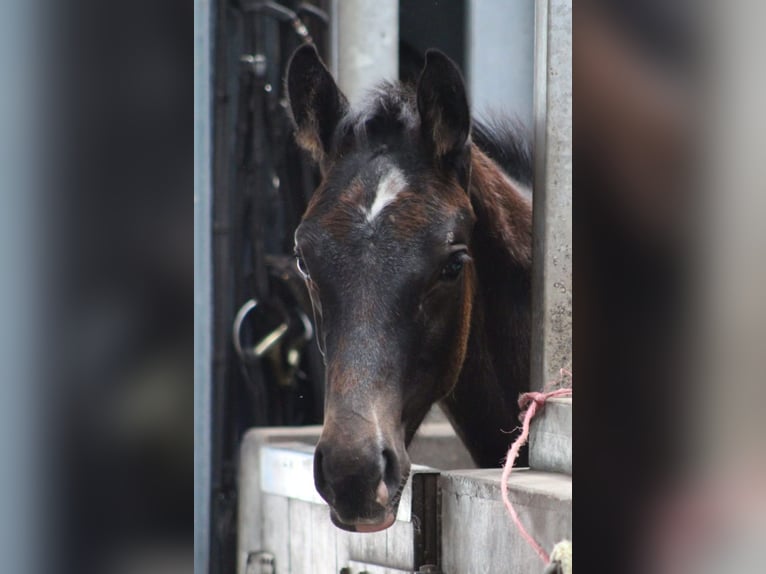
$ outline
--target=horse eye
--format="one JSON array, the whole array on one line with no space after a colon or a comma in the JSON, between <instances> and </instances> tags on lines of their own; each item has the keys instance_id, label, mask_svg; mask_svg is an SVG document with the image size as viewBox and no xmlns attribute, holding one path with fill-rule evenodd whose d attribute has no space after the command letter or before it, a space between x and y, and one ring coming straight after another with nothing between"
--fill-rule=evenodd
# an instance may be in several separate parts
<instances>
[{"instance_id":1,"label":"horse eye","mask_svg":"<svg viewBox=\"0 0 766 574\"><path fill-rule=\"evenodd\" d=\"M460 275L466 261L470 260L470 257L466 251L459 251L452 254L447 262L442 269L439 277L444 280L454 280Z\"/></svg>"},{"instance_id":2,"label":"horse eye","mask_svg":"<svg viewBox=\"0 0 766 574\"><path fill-rule=\"evenodd\" d=\"M296 253L296 266L298 270L305 280L309 280L309 272L304 260L300 254Z\"/></svg>"}]
</instances>

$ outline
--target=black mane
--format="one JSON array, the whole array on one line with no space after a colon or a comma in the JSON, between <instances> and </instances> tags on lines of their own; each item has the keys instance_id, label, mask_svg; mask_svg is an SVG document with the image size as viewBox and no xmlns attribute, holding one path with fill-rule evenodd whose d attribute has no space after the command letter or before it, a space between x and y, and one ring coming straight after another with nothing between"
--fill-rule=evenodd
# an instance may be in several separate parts
<instances>
[{"instance_id":1,"label":"black mane","mask_svg":"<svg viewBox=\"0 0 766 574\"><path fill-rule=\"evenodd\" d=\"M521 183L531 187L533 182L533 165L532 142L527 129L519 122L504 117L495 116L485 120L472 120L472 140L480 149L492 159L511 177Z\"/></svg>"}]
</instances>

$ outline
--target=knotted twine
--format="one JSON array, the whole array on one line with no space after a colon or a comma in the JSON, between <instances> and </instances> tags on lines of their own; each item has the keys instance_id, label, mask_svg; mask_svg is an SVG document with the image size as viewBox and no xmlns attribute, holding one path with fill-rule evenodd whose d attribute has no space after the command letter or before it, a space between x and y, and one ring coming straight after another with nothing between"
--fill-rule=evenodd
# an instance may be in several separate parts
<instances>
[{"instance_id":1,"label":"knotted twine","mask_svg":"<svg viewBox=\"0 0 766 574\"><path fill-rule=\"evenodd\" d=\"M528 439L531 421L538 411L544 407L546 401L551 398L572 397L572 387L563 387L552 391L544 392L531 392L522 394L519 399L519 404L521 408L522 432L513 443L508 452L504 465L501 480L501 492L503 503L522 537L538 555L546 565L550 563L550 558L547 553L525 528L509 498L508 489L508 481L512 472L514 463L519 453L520 448L526 443ZM571 372L561 369L562 379L564 375L572 376Z\"/></svg>"}]
</instances>

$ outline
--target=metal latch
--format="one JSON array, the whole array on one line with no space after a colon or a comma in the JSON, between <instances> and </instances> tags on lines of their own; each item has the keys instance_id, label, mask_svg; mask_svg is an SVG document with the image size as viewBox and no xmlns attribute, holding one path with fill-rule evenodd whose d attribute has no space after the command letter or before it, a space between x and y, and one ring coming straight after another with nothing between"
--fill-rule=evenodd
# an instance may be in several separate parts
<instances>
[{"instance_id":1,"label":"metal latch","mask_svg":"<svg viewBox=\"0 0 766 574\"><path fill-rule=\"evenodd\" d=\"M273 554L265 551L259 551L257 552L252 552L248 554L246 564L246 574L276 574L275 558Z\"/></svg>"}]
</instances>

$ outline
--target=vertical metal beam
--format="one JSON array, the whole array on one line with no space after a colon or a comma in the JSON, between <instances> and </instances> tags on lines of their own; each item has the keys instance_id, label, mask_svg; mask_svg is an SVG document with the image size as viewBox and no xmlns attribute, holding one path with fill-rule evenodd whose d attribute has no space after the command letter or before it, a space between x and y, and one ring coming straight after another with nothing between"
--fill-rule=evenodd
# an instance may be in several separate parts
<instances>
[{"instance_id":1,"label":"vertical metal beam","mask_svg":"<svg viewBox=\"0 0 766 574\"><path fill-rule=\"evenodd\" d=\"M546 382L556 379L561 368L572 368L571 330L572 326L572 127L572 0L537 0L536 4L535 73L534 114L535 142L533 312L533 324L531 389L541 389Z\"/></svg>"},{"instance_id":2,"label":"vertical metal beam","mask_svg":"<svg viewBox=\"0 0 766 574\"><path fill-rule=\"evenodd\" d=\"M339 21L339 8L340 0L329 0L329 13L330 19L328 57L327 66L334 77L338 78L339 37L338 39Z\"/></svg>"},{"instance_id":3,"label":"vertical metal beam","mask_svg":"<svg viewBox=\"0 0 766 574\"><path fill-rule=\"evenodd\" d=\"M51 507L61 509L47 494L60 492L60 484L51 479L67 457L51 456L60 443L51 441L50 415L65 412L48 403L69 390L47 385L56 382L55 360L61 356L51 352L50 344L67 329L55 322L51 333L51 317L60 319L63 315L55 311L62 298L54 285L68 265L70 253L62 253L55 240L72 220L56 212L56 206L71 198L62 192L60 181L51 186L52 196L47 196L48 177L56 180L60 150L51 144L62 132L50 133L51 126L60 130L60 100L52 96L50 67L63 63L59 54L55 64L44 56L61 43L40 32L41 2L5 3L0 24L0 67L6 89L0 90L0 281L0 458L0 551L3 572L22 572L44 571L51 558L40 558L40 548L52 546L52 535L59 536L59 531L49 529L62 515L51 516ZM75 93L67 85L64 92ZM64 57L63 64L68 65L70 60Z\"/></svg>"},{"instance_id":4,"label":"vertical metal beam","mask_svg":"<svg viewBox=\"0 0 766 574\"><path fill-rule=\"evenodd\" d=\"M212 192L211 185L212 153L211 147L212 129L212 101L211 97L212 77L211 59L213 42L212 10L210 0L194 0L195 18L194 57L195 61L194 118L194 305L194 475L194 524L195 574L207 574L209 567L210 532L211 424L212 355L211 350L212 316L212 288L211 215Z\"/></svg>"},{"instance_id":5,"label":"vertical metal beam","mask_svg":"<svg viewBox=\"0 0 766 574\"><path fill-rule=\"evenodd\" d=\"M718 474L724 468L745 473L765 462L762 438L766 431L763 348L766 337L766 308L762 299L766 286L766 271L763 264L766 242L763 222L766 200L763 190L766 177L762 138L766 128L766 108L763 104L765 85L761 71L764 42L762 26L765 10L754 3L711 3L703 17L704 33L710 47L703 60L708 68L701 75L704 98L696 119L705 121L699 137L702 161L694 181L702 185L704 191L684 196L690 212L701 217L695 224L693 240L694 255L693 276L687 283L696 291L690 294L689 326L694 354L689 361L690 381L684 385L690 405L684 408L691 422L685 436L702 471ZM736 543L737 553L750 550L746 542L744 548ZM687 105L692 109L699 103L691 102ZM701 88L694 86L696 98Z\"/></svg>"},{"instance_id":6,"label":"vertical metal beam","mask_svg":"<svg viewBox=\"0 0 766 574\"><path fill-rule=\"evenodd\" d=\"M493 111L516 116L527 126L531 126L533 118L534 36L535 9L533 2L498 0L468 0L466 56L466 73L473 113L480 116Z\"/></svg>"},{"instance_id":7,"label":"vertical metal beam","mask_svg":"<svg viewBox=\"0 0 766 574\"><path fill-rule=\"evenodd\" d=\"M394 80L398 79L399 9L399 0L356 0L337 3L338 17L338 62L338 76L339 86L352 104L358 101L367 89L371 88L382 79Z\"/></svg>"}]
</instances>

